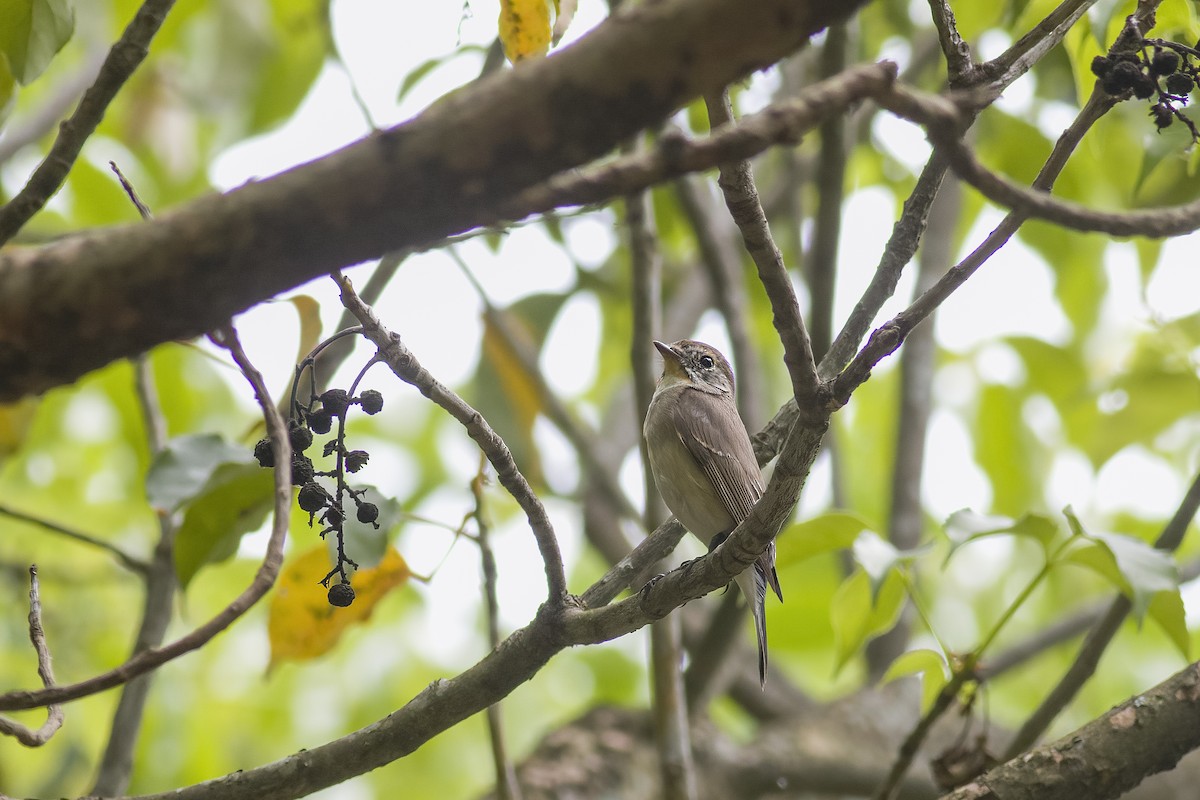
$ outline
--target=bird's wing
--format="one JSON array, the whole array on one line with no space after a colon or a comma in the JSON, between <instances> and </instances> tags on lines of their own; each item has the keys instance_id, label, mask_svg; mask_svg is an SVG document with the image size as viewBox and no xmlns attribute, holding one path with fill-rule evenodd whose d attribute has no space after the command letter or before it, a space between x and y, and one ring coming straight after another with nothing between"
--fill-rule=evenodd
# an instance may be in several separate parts
<instances>
[{"instance_id":1,"label":"bird's wing","mask_svg":"<svg viewBox=\"0 0 1200 800\"><path fill-rule=\"evenodd\" d=\"M696 389L682 392L675 409L674 421L681 439L713 486L730 516L738 523L745 518L763 492L761 477L748 435L732 404L714 403L713 398Z\"/></svg>"},{"instance_id":2,"label":"bird's wing","mask_svg":"<svg viewBox=\"0 0 1200 800\"><path fill-rule=\"evenodd\" d=\"M715 489L726 510L735 521L739 522L747 516L764 491L761 476L749 437L741 420L732 404L718 404L698 390L687 390L682 393L675 408L674 421L681 439ZM775 568L775 549L774 542L753 566L761 582L772 589L782 601L782 595ZM719 416L728 414L732 419Z\"/></svg>"}]
</instances>

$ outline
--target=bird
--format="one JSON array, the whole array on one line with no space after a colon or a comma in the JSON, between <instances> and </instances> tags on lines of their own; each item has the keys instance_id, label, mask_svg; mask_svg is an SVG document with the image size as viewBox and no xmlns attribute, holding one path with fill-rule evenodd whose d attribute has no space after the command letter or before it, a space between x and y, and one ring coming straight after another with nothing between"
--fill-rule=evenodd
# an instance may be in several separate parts
<instances>
[{"instance_id":1,"label":"bird","mask_svg":"<svg viewBox=\"0 0 1200 800\"><path fill-rule=\"evenodd\" d=\"M712 549L719 545L748 514L764 491L761 475L746 428L735 404L735 380L729 361L713 346L688 338L671 343L652 342L664 359L664 368L647 410L643 430L651 473L663 501L683 526ZM760 686L765 688L768 661L765 616L766 589L769 585L782 603L783 598L775 566L775 546L773 541L754 563L735 579L753 614L758 650Z\"/></svg>"}]
</instances>

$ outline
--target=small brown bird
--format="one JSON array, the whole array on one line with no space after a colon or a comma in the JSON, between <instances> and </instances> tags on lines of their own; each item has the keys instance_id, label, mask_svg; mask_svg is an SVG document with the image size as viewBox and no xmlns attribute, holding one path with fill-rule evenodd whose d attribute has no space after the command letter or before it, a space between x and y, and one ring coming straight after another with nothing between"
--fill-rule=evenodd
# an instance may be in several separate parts
<instances>
[{"instance_id":1,"label":"small brown bird","mask_svg":"<svg viewBox=\"0 0 1200 800\"><path fill-rule=\"evenodd\" d=\"M651 471L663 500L680 522L692 533L708 544L710 550L720 544L749 513L765 490L749 437L734 400L734 375L728 362L718 350L704 343L685 339L669 345L655 340L654 345L664 357L664 369L648 409L644 429ZM751 567L735 578L752 611L758 644L760 683L764 686L768 662L765 620L765 597L768 584L782 602L782 595L775 567L774 542Z\"/></svg>"}]
</instances>

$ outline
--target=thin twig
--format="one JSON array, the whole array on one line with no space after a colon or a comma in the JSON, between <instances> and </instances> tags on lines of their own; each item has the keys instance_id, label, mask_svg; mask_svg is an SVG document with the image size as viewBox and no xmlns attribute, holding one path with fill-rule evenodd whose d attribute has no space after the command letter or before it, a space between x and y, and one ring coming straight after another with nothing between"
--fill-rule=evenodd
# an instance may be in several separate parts
<instances>
[{"instance_id":1,"label":"thin twig","mask_svg":"<svg viewBox=\"0 0 1200 800\"><path fill-rule=\"evenodd\" d=\"M564 436L575 450L581 461L589 487L599 490L611 506L628 519L640 522L641 516L620 486L614 475L614 471L603 464L599 452L599 436L586 423L578 419L549 384L543 371L539 366L537 352L529 338L515 322L508 310L494 305L456 248L451 247L445 251L454 260L475 290L483 306L484 319L490 328L504 343L516 360L528 381L536 388L542 413ZM631 549L630 543L617 530L603 542L592 541L604 553L620 552L611 560L617 560Z\"/></svg>"},{"instance_id":2,"label":"thin twig","mask_svg":"<svg viewBox=\"0 0 1200 800\"><path fill-rule=\"evenodd\" d=\"M891 504L888 516L888 538L899 550L911 550L919 545L926 520L921 501L922 479L926 457L928 423L933 403L932 388L935 369L936 345L932 318L927 320L913 330L900 354L899 366L900 394L898 402L896 442L891 472ZM961 216L961 190L956 182L939 191L931 209L928 230L920 252L913 297L918 297L935 283L952 263L953 232ZM892 629L868 643L866 650L867 669L873 681L880 679L892 661L906 649L911 627L911 607L907 609Z\"/></svg>"},{"instance_id":3,"label":"thin twig","mask_svg":"<svg viewBox=\"0 0 1200 800\"><path fill-rule=\"evenodd\" d=\"M929 0L931 15L937 31L941 48L947 64L949 85L953 87L971 84L977 68L971 56L970 48L959 33L953 11L945 0Z\"/></svg>"},{"instance_id":4,"label":"thin twig","mask_svg":"<svg viewBox=\"0 0 1200 800\"><path fill-rule=\"evenodd\" d=\"M843 113L848 106L886 90L895 79L895 64L885 63L854 66L834 78L814 84L790 100L775 104L755 114L745 116L738 122L701 139L687 139L667 131L653 148L637 154L615 158L599 167L564 174L517 194L499 210L497 219L520 218L560 207L602 202L687 174L752 157L775 144L796 142L830 115Z\"/></svg>"},{"instance_id":5,"label":"thin twig","mask_svg":"<svg viewBox=\"0 0 1200 800\"><path fill-rule=\"evenodd\" d=\"M827 380L839 374L851 360L884 302L893 295L904 267L910 262L924 233L928 212L948 168L948 161L940 150L935 151L925 166L904 205L870 283L843 326L818 370L822 379ZM1096 0L1067 0L998 58L985 64L974 73L975 78L988 81L972 91L977 107L996 98L1050 49L1057 46L1071 26Z\"/></svg>"},{"instance_id":6,"label":"thin twig","mask_svg":"<svg viewBox=\"0 0 1200 800\"><path fill-rule=\"evenodd\" d=\"M109 163L110 168L116 175L123 189L143 220L147 220L152 219L153 215L149 208L140 198L132 184L126 177L115 162L110 160Z\"/></svg>"},{"instance_id":7,"label":"thin twig","mask_svg":"<svg viewBox=\"0 0 1200 800\"><path fill-rule=\"evenodd\" d=\"M834 400L840 402L849 397L848 392L866 380L875 364L897 349L914 326L924 319L958 288L1010 238L1027 218L1023 212L1014 210L962 261L946 273L934 286L898 315L878 328L855 358L831 383ZM1034 192L1041 194L1049 191L1086 132L1113 106L1113 99L1096 90L1071 124L1058 140L1033 183ZM915 97L907 90L890 93L889 97Z\"/></svg>"},{"instance_id":8,"label":"thin twig","mask_svg":"<svg viewBox=\"0 0 1200 800\"><path fill-rule=\"evenodd\" d=\"M845 115L832 115L819 126L820 148L815 168L815 187L817 198L811 249L804 264L810 297L809 326L811 331L813 356L818 362L824 357L832 341L834 295L835 291L847 164L846 119ZM830 26L821 50L820 73L822 79L828 79L844 71L847 62L848 34L846 22Z\"/></svg>"},{"instance_id":9,"label":"thin twig","mask_svg":"<svg viewBox=\"0 0 1200 800\"><path fill-rule=\"evenodd\" d=\"M791 381L793 394L802 410L815 405L820 386L816 373L811 340L800 310L798 301L780 251L775 242L758 196L752 168L747 158L720 163L718 184L722 190L731 216L741 232L745 246L756 266L759 278L771 304L774 325L784 347L784 359ZM734 127L733 114L728 91L724 90L718 95L705 97L711 128Z\"/></svg>"},{"instance_id":10,"label":"thin twig","mask_svg":"<svg viewBox=\"0 0 1200 800\"><path fill-rule=\"evenodd\" d=\"M1042 219L1065 228L1086 232L1099 232L1114 236L1143 236L1151 238L1164 238L1189 233L1200 228L1200 200L1179 205L1127 211L1103 211L1053 197L1045 192L1025 187L984 167L969 148L958 139L958 131L964 118L959 108L948 99L897 86L890 92L879 96L877 100L891 111L924 127L934 145L945 156L956 175L974 187L991 201L1029 218ZM1117 98L1105 97L1107 104L1115 103Z\"/></svg>"},{"instance_id":11,"label":"thin twig","mask_svg":"<svg viewBox=\"0 0 1200 800\"><path fill-rule=\"evenodd\" d=\"M964 666L958 669L943 688L930 708L924 713L919 721L902 743L887 776L873 796L874 800L892 800L896 795L906 774L922 744L935 723L951 706L964 686L973 676L971 668Z\"/></svg>"},{"instance_id":12,"label":"thin twig","mask_svg":"<svg viewBox=\"0 0 1200 800\"><path fill-rule=\"evenodd\" d=\"M679 616L674 614L650 624L652 694L655 734L662 796L668 800L695 800L697 788L681 669L682 646ZM631 299L633 322L630 349L635 401L633 410L635 422L643 422L655 390L658 360L649 344L662 336L661 305L661 258L657 247L649 191L639 191L624 197L624 222L628 237L631 266ZM648 444L643 437L640 442L646 503L643 518L646 529L653 529L666 515L648 459Z\"/></svg>"},{"instance_id":13,"label":"thin twig","mask_svg":"<svg viewBox=\"0 0 1200 800\"><path fill-rule=\"evenodd\" d=\"M477 534L475 539L480 551L489 642L490 647L494 650L500 645L499 612L496 586L498 577L495 559L490 543L490 526L486 517L484 489L486 462L485 457L481 452L479 468L470 485L475 504L472 514L476 522ZM508 755L500 702L487 706L486 715L497 785L497 794L500 800L521 800L522 795L512 762Z\"/></svg>"},{"instance_id":14,"label":"thin twig","mask_svg":"<svg viewBox=\"0 0 1200 800\"><path fill-rule=\"evenodd\" d=\"M87 45L87 51L72 73L48 87L48 94L43 95L40 104L26 115L17 117L10 121L0 134L0 164L4 164L23 148L40 140L51 132L61 119L77 102L81 94L95 81L103 61L104 51L102 42L92 42Z\"/></svg>"},{"instance_id":15,"label":"thin twig","mask_svg":"<svg viewBox=\"0 0 1200 800\"><path fill-rule=\"evenodd\" d=\"M30 639L37 658L39 676L44 687L52 688L55 684L50 655L41 621L41 608L37 565L31 565L29 569L30 580L28 621ZM43 745L61 728L64 718L64 713L61 705L53 704L47 708L47 719L40 728L35 731L19 723L0 716L0 735L12 736L27 747L38 747Z\"/></svg>"},{"instance_id":16,"label":"thin twig","mask_svg":"<svg viewBox=\"0 0 1200 800\"><path fill-rule=\"evenodd\" d=\"M1097 0L1065 0L1036 25L1000 55L978 68L979 73L986 75L997 98L1002 90L1024 74L1048 52L1058 46L1066 34Z\"/></svg>"},{"instance_id":17,"label":"thin twig","mask_svg":"<svg viewBox=\"0 0 1200 800\"><path fill-rule=\"evenodd\" d=\"M352 284L343 276L338 276L343 305L354 313L363 325L364 335L376 345L380 356L399 378L413 386L459 421L488 458L500 481L525 512L543 560L548 589L548 601L551 607L561 606L567 600L567 585L563 561L557 538L545 508L518 468L506 444L477 411L432 376L403 344L398 336L384 327L372 309L365 305L355 293Z\"/></svg>"},{"instance_id":18,"label":"thin twig","mask_svg":"<svg viewBox=\"0 0 1200 800\"><path fill-rule=\"evenodd\" d=\"M738 382L736 399L740 415L748 427L756 428L761 424L764 408L760 359L752 340L747 297L742 277L741 250L727 232L737 235L724 215L716 215L707 181L684 177L674 183L676 194L693 233L701 257L700 261L711 284L713 300L725 322L729 337Z\"/></svg>"},{"instance_id":19,"label":"thin twig","mask_svg":"<svg viewBox=\"0 0 1200 800\"><path fill-rule=\"evenodd\" d=\"M99 548L113 555L121 565L138 575L145 575L149 569L149 563L127 552L118 546L94 536L0 504L0 514L16 520L38 526L50 532L61 535L78 542Z\"/></svg>"},{"instance_id":20,"label":"thin twig","mask_svg":"<svg viewBox=\"0 0 1200 800\"><path fill-rule=\"evenodd\" d=\"M61 124L58 135L48 154L15 197L0 209L0 245L8 241L39 211L62 184L86 141L96 129L110 103L147 54L150 41L160 28L175 0L146 0L109 52L94 83L84 94L73 115Z\"/></svg>"},{"instance_id":21,"label":"thin twig","mask_svg":"<svg viewBox=\"0 0 1200 800\"><path fill-rule=\"evenodd\" d=\"M0 710L28 709L77 699L123 684L205 644L239 618L272 588L282 562L282 552L287 533L291 502L291 450L284 422L272 402L261 375L247 358L233 328L229 326L213 336L216 343L227 349L249 383L264 414L276 464L274 486L274 515L266 552L251 584L236 598L213 617L187 634L164 646L142 651L114 669L77 683L38 690L19 690L0 694Z\"/></svg>"},{"instance_id":22,"label":"thin twig","mask_svg":"<svg viewBox=\"0 0 1200 800\"><path fill-rule=\"evenodd\" d=\"M948 168L946 160L936 151L923 168L909 196L905 201L899 219L894 223L892 232L870 282L848 317L819 365L818 372L821 378L827 380L839 374L851 360L879 310L894 293L904 269L916 253L927 224L929 211Z\"/></svg>"},{"instance_id":23,"label":"thin twig","mask_svg":"<svg viewBox=\"0 0 1200 800\"><path fill-rule=\"evenodd\" d=\"M597 608L607 605L628 586L637 585L652 576L654 566L674 550L687 532L683 526L672 517L643 540L580 596L581 603L587 608Z\"/></svg>"},{"instance_id":24,"label":"thin twig","mask_svg":"<svg viewBox=\"0 0 1200 800\"><path fill-rule=\"evenodd\" d=\"M1092 603L1053 622L981 663L977 669L980 681L989 681L1022 664L1051 648L1070 640L1094 627L1106 613L1111 601ZM1200 577L1200 558L1191 561L1180 568L1180 586Z\"/></svg>"}]
</instances>

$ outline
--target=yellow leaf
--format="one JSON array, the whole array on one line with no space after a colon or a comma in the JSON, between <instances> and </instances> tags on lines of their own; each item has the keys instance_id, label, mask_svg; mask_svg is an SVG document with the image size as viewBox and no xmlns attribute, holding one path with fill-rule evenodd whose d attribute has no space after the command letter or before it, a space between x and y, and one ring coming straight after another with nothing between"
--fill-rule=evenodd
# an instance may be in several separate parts
<instances>
[{"instance_id":1,"label":"yellow leaf","mask_svg":"<svg viewBox=\"0 0 1200 800\"><path fill-rule=\"evenodd\" d=\"M350 581L356 595L353 604L345 608L337 608L328 604L326 591L319 583L332 567L328 548L321 544L289 560L280 574L269 608L268 630L271 652L268 674L283 660L304 661L313 659L332 649L349 626L368 620L378 602L392 589L405 583L411 574L403 557L390 545L377 566L355 572Z\"/></svg>"},{"instance_id":2,"label":"yellow leaf","mask_svg":"<svg viewBox=\"0 0 1200 800\"><path fill-rule=\"evenodd\" d=\"M484 313L483 355L504 404L503 414L490 414L489 418L506 437L528 479L538 485L543 479L538 451L532 440L533 427L538 416L544 409L538 385L525 367L523 360L508 338L498 326L506 322L511 336L522 340L517 346L533 350L532 334L522 320L504 310ZM508 315L505 320L497 319L498 314Z\"/></svg>"},{"instance_id":3,"label":"yellow leaf","mask_svg":"<svg viewBox=\"0 0 1200 800\"><path fill-rule=\"evenodd\" d=\"M499 35L506 55L510 62L515 63L532 56L544 56L548 50L551 38L551 24L548 0L501 0L501 10L499 20Z\"/></svg>"},{"instance_id":4,"label":"yellow leaf","mask_svg":"<svg viewBox=\"0 0 1200 800\"><path fill-rule=\"evenodd\" d=\"M0 405L0 458L10 456L22 446L30 429L39 402L37 398L27 397L15 402Z\"/></svg>"},{"instance_id":5,"label":"yellow leaf","mask_svg":"<svg viewBox=\"0 0 1200 800\"><path fill-rule=\"evenodd\" d=\"M322 325L320 314L320 304L310 295L296 295L289 298L297 312L300 325L299 347L297 361L301 361L314 349L321 339Z\"/></svg>"}]
</instances>

